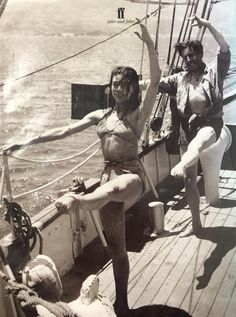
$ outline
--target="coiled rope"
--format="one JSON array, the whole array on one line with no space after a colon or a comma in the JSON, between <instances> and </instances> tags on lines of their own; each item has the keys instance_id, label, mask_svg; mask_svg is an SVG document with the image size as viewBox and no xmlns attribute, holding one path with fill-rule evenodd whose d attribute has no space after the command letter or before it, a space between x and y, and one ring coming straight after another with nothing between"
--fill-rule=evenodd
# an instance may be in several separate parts
<instances>
[{"instance_id":1,"label":"coiled rope","mask_svg":"<svg viewBox=\"0 0 236 317\"><path fill-rule=\"evenodd\" d=\"M69 306L64 302L60 302L52 303L45 300L39 297L38 294L31 289L25 285L21 283L18 283L8 277L0 270L0 277L8 284L6 287L7 291L12 294L15 298L17 298L20 303L22 307L31 307L35 308L38 305L40 305L47 309L48 311L58 317L74 317L76 316Z\"/></svg>"}]
</instances>

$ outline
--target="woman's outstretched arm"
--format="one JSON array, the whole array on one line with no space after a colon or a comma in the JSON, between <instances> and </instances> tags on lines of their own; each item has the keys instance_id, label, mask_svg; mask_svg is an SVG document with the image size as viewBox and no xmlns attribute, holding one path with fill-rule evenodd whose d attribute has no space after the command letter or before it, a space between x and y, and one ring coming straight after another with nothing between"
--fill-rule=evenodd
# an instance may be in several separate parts
<instances>
[{"instance_id":1,"label":"woman's outstretched arm","mask_svg":"<svg viewBox=\"0 0 236 317\"><path fill-rule=\"evenodd\" d=\"M12 152L19 149L29 145L37 144L41 143L50 142L56 140L62 139L69 136L82 131L89 127L93 125L96 125L103 115L103 110L99 110L92 112L87 115L82 119L74 123L67 126L51 129L50 130L45 132L38 136L33 137L21 143L12 144L3 146L0 150L4 152L10 151Z\"/></svg>"}]
</instances>

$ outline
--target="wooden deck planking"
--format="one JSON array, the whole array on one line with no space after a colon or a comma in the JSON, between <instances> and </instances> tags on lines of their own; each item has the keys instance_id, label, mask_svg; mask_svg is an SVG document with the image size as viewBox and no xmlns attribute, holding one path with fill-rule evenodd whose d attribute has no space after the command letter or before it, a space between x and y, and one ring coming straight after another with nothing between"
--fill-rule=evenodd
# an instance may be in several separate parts
<instances>
[{"instance_id":1,"label":"wooden deck planking","mask_svg":"<svg viewBox=\"0 0 236 317\"><path fill-rule=\"evenodd\" d=\"M230 231L235 238L236 216L236 172L228 171L221 171L220 190L220 195L227 204L219 208L208 206L202 198L201 211L201 216L204 226L210 233L210 237L204 237L200 239L194 236L186 238L179 238L178 232L188 224L191 218L189 209L185 207L179 210L175 207L181 204L184 193L175 196L172 201L168 203L170 207L165 217L165 229L177 231L176 235L163 236L153 241L148 241L140 252L129 252L130 263L129 300L130 307L135 308L155 304L162 304L181 308L195 317L202 316L217 317L224 316L231 317L235 315L236 297L236 273L234 269L236 260L236 240L228 250L227 244L217 245L214 237L218 230L225 232ZM111 265L100 274L100 292L114 301L115 291ZM204 275L208 274L206 278L206 285L200 283L196 278ZM214 258L214 255L219 248L220 258Z\"/></svg>"},{"instance_id":2,"label":"wooden deck planking","mask_svg":"<svg viewBox=\"0 0 236 317\"><path fill-rule=\"evenodd\" d=\"M197 259L198 253L200 246L200 240L195 237L188 237L181 240L188 240L188 244L181 255L181 256L176 264L173 268L170 275L169 275L160 291L156 295L156 301L158 300L160 303L165 304L172 299L173 291L177 286L181 279L188 281L186 285L188 288L189 284L189 281L195 277L194 275L196 263L195 259ZM178 293L181 299L184 293L184 285L180 282L179 287ZM214 215L204 217L208 220L204 222L207 227L211 222ZM193 268L189 271L189 275L186 276L187 270L193 262Z\"/></svg>"},{"instance_id":3,"label":"wooden deck planking","mask_svg":"<svg viewBox=\"0 0 236 317\"><path fill-rule=\"evenodd\" d=\"M229 266L232 260L235 251L234 249L228 251L226 255L221 254L223 256L222 260L213 257L213 260L210 267L215 266L215 270L212 275L207 285L199 292L195 292L198 293L195 299L194 293L193 295L193 299L192 311L188 311L197 317L203 316L207 316L212 306L218 295L219 290L223 279L224 279ZM213 244L210 257L208 257L207 261L213 255L217 247ZM199 273L203 275L206 270L203 264ZM198 298L195 307L194 305L197 298ZM218 261L220 263L214 263ZM185 307L182 304L181 307Z\"/></svg>"},{"instance_id":4,"label":"wooden deck planking","mask_svg":"<svg viewBox=\"0 0 236 317\"><path fill-rule=\"evenodd\" d=\"M211 308L209 313L209 317L220 317L224 316L225 312L230 304L231 298L232 295L235 288L236 274L236 269L235 271L236 265L236 254L235 251L232 259L230 263L224 278L220 286L220 288ZM233 301L236 301L236 297L234 297Z\"/></svg>"},{"instance_id":5,"label":"wooden deck planking","mask_svg":"<svg viewBox=\"0 0 236 317\"><path fill-rule=\"evenodd\" d=\"M140 272L140 270L143 270L143 263L148 263L153 257L153 251L151 248L153 241L148 241L140 253L136 252L129 252L130 263L131 273L130 279L130 283L129 287L132 288L133 284L135 284L135 277L139 278ZM100 289L102 293L111 295L114 292L110 290L113 288L114 290L113 280L109 279L107 275L111 276L112 272L112 266L110 266L106 271L102 272L101 271L100 277L101 281L100 285ZM169 219L165 220L169 228L173 228L180 219L180 215L173 212L169 214ZM155 241L156 252L158 252L166 240L165 238L161 238L156 240Z\"/></svg>"},{"instance_id":6,"label":"wooden deck planking","mask_svg":"<svg viewBox=\"0 0 236 317\"><path fill-rule=\"evenodd\" d=\"M140 253L136 253L135 257L131 259L130 264L131 273L130 274L129 285L129 289L130 293L133 289L137 290L136 284L142 274L142 273L144 269L144 264L146 264L153 261L153 259L156 259L156 255L166 248L166 244L169 242L163 237L161 238L157 239L154 241L149 241L144 247ZM172 228L176 225L180 219L181 219L179 214L173 213L169 220L167 220L168 225ZM109 291L109 289L105 289L104 295L105 294L109 294L110 298L113 300L115 295L114 291ZM114 290L114 286L112 282L109 288ZM153 243L155 243L155 251L153 251ZM143 287L142 285L142 289L143 291Z\"/></svg>"},{"instance_id":7,"label":"wooden deck planking","mask_svg":"<svg viewBox=\"0 0 236 317\"><path fill-rule=\"evenodd\" d=\"M139 270L137 273L137 266L135 271L135 269L131 268L129 291L129 298L130 306L135 308L137 299L139 303L139 298L147 287L148 289L151 282L151 278L158 274L159 276L158 270L162 266L172 249L175 247L178 236L176 233L175 235L167 237L162 237L153 241L150 245L149 252L150 255L147 258L147 254L144 253L144 255L139 263ZM175 228L176 224L182 221L186 211L181 210L177 212L170 212L169 215L172 213L171 220L169 220L167 228L171 229ZM137 274L140 272L142 274Z\"/></svg>"},{"instance_id":8,"label":"wooden deck planking","mask_svg":"<svg viewBox=\"0 0 236 317\"><path fill-rule=\"evenodd\" d=\"M198 279L193 279L191 286L185 297L183 301L179 307L187 311L191 314L194 310L194 317L196 313L195 309L196 305L200 302L200 306L202 310L197 316L207 316L204 309L209 303L212 299L213 294L216 289L217 285L214 284L215 280L218 283L222 276L218 276L217 279L215 278L216 272L211 272L212 266L216 266L213 260L210 264L211 266L208 273L208 279L210 278L208 285L200 286ZM198 277L204 276L204 268L205 270L204 264L209 257L211 253L215 250L215 243L204 239L200 239L200 245L198 259L198 267L195 274L196 278ZM228 216L221 214L219 209L219 213L210 227L210 228L222 226L224 225ZM206 296L201 296L203 291L203 287L207 287L207 289L212 289ZM218 267L222 270L222 264ZM211 273L214 273L214 276L210 276ZM213 288L211 286L213 282ZM203 282L204 284L204 277Z\"/></svg>"},{"instance_id":9,"label":"wooden deck planking","mask_svg":"<svg viewBox=\"0 0 236 317\"><path fill-rule=\"evenodd\" d=\"M234 290L231 297L230 302L223 317L233 317L235 315L236 309L236 285L235 283Z\"/></svg>"},{"instance_id":10,"label":"wooden deck planking","mask_svg":"<svg viewBox=\"0 0 236 317\"><path fill-rule=\"evenodd\" d=\"M193 290L193 284L200 267L202 264L212 245L211 241L205 240L201 240L195 237L184 238L190 240L190 248L193 247L193 255L190 261L185 265L185 269L178 282L173 289L171 294L166 302L168 305L180 307L186 297L188 293L191 297ZM213 213L209 213L205 218L205 227L211 226L214 224L217 214ZM191 304L189 301L189 305Z\"/></svg>"}]
</instances>

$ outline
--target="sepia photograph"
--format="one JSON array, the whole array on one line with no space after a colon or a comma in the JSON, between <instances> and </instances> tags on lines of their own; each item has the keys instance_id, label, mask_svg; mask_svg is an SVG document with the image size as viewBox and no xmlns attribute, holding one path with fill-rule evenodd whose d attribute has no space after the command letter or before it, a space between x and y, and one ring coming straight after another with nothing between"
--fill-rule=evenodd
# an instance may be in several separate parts
<instances>
[{"instance_id":1,"label":"sepia photograph","mask_svg":"<svg viewBox=\"0 0 236 317\"><path fill-rule=\"evenodd\" d=\"M0 0L0 317L234 317L236 310L236 107L236 0Z\"/></svg>"}]
</instances>

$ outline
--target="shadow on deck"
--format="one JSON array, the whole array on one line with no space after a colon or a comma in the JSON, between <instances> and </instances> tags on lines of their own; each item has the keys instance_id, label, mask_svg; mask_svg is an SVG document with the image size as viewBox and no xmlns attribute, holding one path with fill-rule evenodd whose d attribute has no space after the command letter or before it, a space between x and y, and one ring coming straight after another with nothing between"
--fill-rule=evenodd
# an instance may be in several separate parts
<instances>
[{"instance_id":1,"label":"shadow on deck","mask_svg":"<svg viewBox=\"0 0 236 317\"><path fill-rule=\"evenodd\" d=\"M163 316L226 317L234 316L236 305L236 274L235 270L236 258L236 172L222 171L220 182L220 192L221 200L218 206L211 207L201 197L201 217L204 228L198 236L193 236L181 239L178 234L187 227L191 221L190 212L187 205L183 189L171 198L165 200L165 234L158 239L152 240L145 237L142 232L149 224L147 203L154 198L147 197L128 212L126 230L127 246L130 262L130 272L128 296L129 304L132 309L132 316ZM114 282L111 263L98 238L95 242L84 250L84 254L80 257L74 271L63 278L64 290L64 300L72 300L71 293L78 295L81 283L85 277L92 273L98 273L100 280L100 292L114 302L115 295ZM71 292L71 281L78 291ZM202 181L198 185L202 187Z\"/></svg>"}]
</instances>

